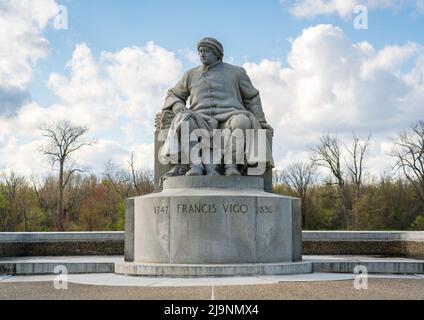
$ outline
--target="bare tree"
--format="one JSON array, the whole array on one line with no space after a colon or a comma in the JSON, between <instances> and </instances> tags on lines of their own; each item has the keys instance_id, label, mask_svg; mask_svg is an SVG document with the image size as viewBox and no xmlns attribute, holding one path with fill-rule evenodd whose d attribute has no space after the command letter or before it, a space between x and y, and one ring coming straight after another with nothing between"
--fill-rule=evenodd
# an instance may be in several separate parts
<instances>
[{"instance_id":1,"label":"bare tree","mask_svg":"<svg viewBox=\"0 0 424 320\"><path fill-rule=\"evenodd\" d=\"M345 164L350 176L352 181L355 186L355 193L359 199L359 194L363 183L364 169L364 162L365 158L371 139L371 135L369 135L365 141L361 142L354 132L353 134L353 142L351 147L345 146L346 150L350 156L350 161L345 159Z\"/></svg>"},{"instance_id":2,"label":"bare tree","mask_svg":"<svg viewBox=\"0 0 424 320\"><path fill-rule=\"evenodd\" d=\"M17 174L13 171L9 174L4 174L4 179L6 187L6 193L8 197L11 202L15 199L16 199L19 189L23 187L24 186L26 182L26 178Z\"/></svg>"},{"instance_id":3,"label":"bare tree","mask_svg":"<svg viewBox=\"0 0 424 320\"><path fill-rule=\"evenodd\" d=\"M153 174L150 170L140 169L136 169L136 162L134 152L132 152L129 160L127 161L128 165L128 169L120 168L109 160L105 165L103 175L108 182L112 186L113 190L123 198L126 198L130 196L147 194L153 192Z\"/></svg>"},{"instance_id":4,"label":"bare tree","mask_svg":"<svg viewBox=\"0 0 424 320\"><path fill-rule=\"evenodd\" d=\"M276 185L280 185L284 183L285 183L283 173L283 171L275 169L274 171L273 169L273 176L272 174L273 183L274 187Z\"/></svg>"},{"instance_id":5,"label":"bare tree","mask_svg":"<svg viewBox=\"0 0 424 320\"><path fill-rule=\"evenodd\" d=\"M20 191L26 184L26 180L24 176L18 175L13 171L9 173L4 173L1 175L4 181L4 185L1 190L6 197L9 205L5 213L5 216L1 218L2 227L4 231L11 230L13 225L17 223L20 220L18 207L19 203L18 195ZM11 221L13 217L15 221Z\"/></svg>"},{"instance_id":6,"label":"bare tree","mask_svg":"<svg viewBox=\"0 0 424 320\"><path fill-rule=\"evenodd\" d=\"M88 130L88 128L80 126L74 126L68 121L63 121L50 126L45 125L42 129L43 136L47 138L48 142L47 146L41 151L52 160L52 165L59 164L59 197L57 213L58 214L57 227L63 232L66 218L64 207L64 191L70 179L75 172L83 172L83 170L72 166L67 170L66 169L67 162L71 159L71 155L85 146L92 146L93 141L89 142L83 141L83 136Z\"/></svg>"},{"instance_id":7,"label":"bare tree","mask_svg":"<svg viewBox=\"0 0 424 320\"><path fill-rule=\"evenodd\" d=\"M128 162L130 171L132 184L135 191L137 195L142 195L153 191L153 174L150 170L140 169L135 169L135 159L134 152L132 152L130 158Z\"/></svg>"},{"instance_id":8,"label":"bare tree","mask_svg":"<svg viewBox=\"0 0 424 320\"><path fill-rule=\"evenodd\" d=\"M413 186L416 192L416 194L423 208L424 208L424 121L418 121L416 124L412 125L410 129L399 134L397 139L395 142L395 147L391 154L391 156L395 158L396 162L394 169L398 171L401 171L406 178Z\"/></svg>"},{"instance_id":9,"label":"bare tree","mask_svg":"<svg viewBox=\"0 0 424 320\"><path fill-rule=\"evenodd\" d=\"M336 179L336 183L339 197L342 201L342 212L346 228L349 229L350 227L349 214L349 207L350 207L346 185L345 178L345 174L342 168L341 163L342 159L341 158L340 144L338 138L330 135L322 136L318 145L312 152L312 160L318 165L329 169L332 175Z\"/></svg>"},{"instance_id":10,"label":"bare tree","mask_svg":"<svg viewBox=\"0 0 424 320\"><path fill-rule=\"evenodd\" d=\"M355 202L359 200L361 193L361 189L363 184L364 168L364 162L367 151L370 143L371 135L369 135L365 141L361 142L354 132L353 134L353 144L349 147L345 146L346 151L350 156L349 160L345 159L345 164L355 189L354 195L355 199ZM359 220L357 208L355 207L354 209L355 225L358 226Z\"/></svg>"},{"instance_id":11,"label":"bare tree","mask_svg":"<svg viewBox=\"0 0 424 320\"><path fill-rule=\"evenodd\" d=\"M53 223L50 224L57 226L57 222L58 194L57 192L58 188L58 181L54 176L50 175L51 176L46 176L39 179L33 176L31 180L32 182L32 189L34 190L38 203L39 208L45 212Z\"/></svg>"},{"instance_id":12,"label":"bare tree","mask_svg":"<svg viewBox=\"0 0 424 320\"><path fill-rule=\"evenodd\" d=\"M368 136L366 140L361 142L354 132L353 135L353 143L349 146L343 145L346 153L343 157L338 138L335 136L326 135L321 138L317 147L313 149L312 160L318 165L327 168L335 179L339 198L342 200L342 212L347 230L351 228L350 214L353 206L348 184L351 183L354 185L355 191L354 197L356 202L359 199L365 170L364 164L368 148L370 143L371 135ZM354 217L355 215L355 226L358 226L358 213L355 208Z\"/></svg>"},{"instance_id":13,"label":"bare tree","mask_svg":"<svg viewBox=\"0 0 424 320\"><path fill-rule=\"evenodd\" d=\"M43 178L41 183L38 178L39 177L33 176L31 176L31 179L32 187L34 191L37 198L38 203L39 207L44 209L46 207L45 200L43 197L43 195L47 186L47 177Z\"/></svg>"},{"instance_id":14,"label":"bare tree","mask_svg":"<svg viewBox=\"0 0 424 320\"><path fill-rule=\"evenodd\" d=\"M363 142L358 138L354 131L352 144L348 146L344 143L345 154L343 155L338 138L335 136L326 135L321 138L317 147L312 150L312 159L316 164L328 169L334 178L338 196L341 200L342 204L342 213L346 228L351 229L350 212L353 211L355 226L358 226L359 219L357 210L352 210L353 205L352 201L352 197L349 191L349 184L353 184L354 188L354 200L357 201L359 199L363 182L365 171L365 159L371 138L370 134Z\"/></svg>"},{"instance_id":15,"label":"bare tree","mask_svg":"<svg viewBox=\"0 0 424 320\"><path fill-rule=\"evenodd\" d=\"M106 180L112 187L115 192L123 198L125 198L129 197L131 188L127 185L126 180L127 180L122 172L122 170L119 170L117 166L110 160L105 163L103 175Z\"/></svg>"},{"instance_id":16,"label":"bare tree","mask_svg":"<svg viewBox=\"0 0 424 320\"><path fill-rule=\"evenodd\" d=\"M291 165L286 168L283 172L282 177L285 184L295 193L299 196L302 201L302 222L303 226L306 226L306 212L307 198L311 187L315 182L317 178L317 172L316 167L314 163L309 161L310 162L298 162Z\"/></svg>"},{"instance_id":17,"label":"bare tree","mask_svg":"<svg viewBox=\"0 0 424 320\"><path fill-rule=\"evenodd\" d=\"M139 196L141 193L141 191L139 187L138 178L135 167L135 163L134 152L132 152L129 160L128 163L130 167L131 175L133 186Z\"/></svg>"}]
</instances>

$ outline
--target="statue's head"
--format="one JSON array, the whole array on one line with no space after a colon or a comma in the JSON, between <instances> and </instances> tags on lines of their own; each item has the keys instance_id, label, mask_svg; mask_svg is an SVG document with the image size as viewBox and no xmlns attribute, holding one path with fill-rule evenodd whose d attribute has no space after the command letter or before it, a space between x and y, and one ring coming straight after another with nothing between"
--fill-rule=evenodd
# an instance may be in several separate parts
<instances>
[{"instance_id":1,"label":"statue's head","mask_svg":"<svg viewBox=\"0 0 424 320\"><path fill-rule=\"evenodd\" d=\"M202 64L207 65L211 65L223 59L224 53L223 47L221 43L217 40L213 38L207 37L199 41L198 45L197 46L200 59Z\"/></svg>"}]
</instances>

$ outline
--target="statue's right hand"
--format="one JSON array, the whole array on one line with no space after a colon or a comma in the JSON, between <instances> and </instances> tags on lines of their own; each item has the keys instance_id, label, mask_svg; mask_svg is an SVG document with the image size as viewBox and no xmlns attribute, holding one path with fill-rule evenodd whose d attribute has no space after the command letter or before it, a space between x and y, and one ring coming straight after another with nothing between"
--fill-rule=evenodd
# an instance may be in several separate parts
<instances>
[{"instance_id":1,"label":"statue's right hand","mask_svg":"<svg viewBox=\"0 0 424 320\"><path fill-rule=\"evenodd\" d=\"M186 106L179 104L178 104L174 106L173 109L174 114L178 114L179 113L187 110Z\"/></svg>"}]
</instances>

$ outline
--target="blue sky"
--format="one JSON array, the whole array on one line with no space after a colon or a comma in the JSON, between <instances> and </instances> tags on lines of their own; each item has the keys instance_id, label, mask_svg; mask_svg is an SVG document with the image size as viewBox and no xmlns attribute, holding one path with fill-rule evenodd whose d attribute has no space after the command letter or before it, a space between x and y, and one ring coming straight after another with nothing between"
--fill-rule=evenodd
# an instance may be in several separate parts
<instances>
[{"instance_id":1,"label":"blue sky","mask_svg":"<svg viewBox=\"0 0 424 320\"><path fill-rule=\"evenodd\" d=\"M409 41L424 43L424 14L418 14L409 1L394 10L381 9L369 11L369 30L356 30L351 19L340 18L336 15L322 15L307 19L296 17L290 14L289 9L292 2L288 1L282 2L278 0L253 1L236 0L230 1L218 0L211 2L205 2L190 0L177 1L167 0L125 0L121 1L111 0L62 0L58 2L68 8L69 30L57 30L48 27L45 34L52 48L49 58L38 62L37 72L30 87L32 98L43 103L51 103L55 99L44 86L51 72L66 72L65 64L70 58L77 43L88 43L94 55L98 55L103 51L117 51L124 47L145 45L150 40L174 53L183 48L195 49L196 42L202 37L208 35L218 38L225 45L226 55L233 58L234 63L241 64L247 61L259 62L263 59L278 59L284 62L290 49L289 39L297 37L304 28L319 24L332 24L341 27L353 42L368 41L377 49L388 45L405 43Z\"/></svg>"},{"instance_id":2,"label":"blue sky","mask_svg":"<svg viewBox=\"0 0 424 320\"><path fill-rule=\"evenodd\" d=\"M152 162L152 124L155 113L159 111L167 88L173 85L185 70L193 66L197 41L204 36L214 36L223 43L227 61L244 67L261 93L265 111L271 124L277 129L276 163L280 167L308 157L308 150L325 133L337 134L347 140L353 131L364 137L373 132L373 143L368 164L374 174L388 170L383 164L389 163L387 156L394 135L415 121L424 118L424 0L345 0L309 0L221 1L205 2L190 0L173 1L133 0L1 0L5 14L0 19L4 27L0 32L0 61L4 67L0 67L0 102L5 101L0 107L0 167L29 174L51 171L44 157L36 152L43 141L38 130L40 124L66 118L90 128L90 135L101 142L79 159L98 173L109 158L123 166L131 151L139 152L139 166L149 166ZM368 7L368 30L354 29L354 6L362 4ZM56 30L53 25L59 4L65 6L68 12L68 30ZM11 113L9 105L15 105Z\"/></svg>"}]
</instances>

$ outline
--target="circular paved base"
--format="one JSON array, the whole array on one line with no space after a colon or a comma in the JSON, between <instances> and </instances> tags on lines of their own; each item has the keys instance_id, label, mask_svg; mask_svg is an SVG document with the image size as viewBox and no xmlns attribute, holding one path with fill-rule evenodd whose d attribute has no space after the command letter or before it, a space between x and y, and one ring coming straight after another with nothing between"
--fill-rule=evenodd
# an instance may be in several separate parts
<instances>
[{"instance_id":1,"label":"circular paved base","mask_svg":"<svg viewBox=\"0 0 424 320\"><path fill-rule=\"evenodd\" d=\"M123 275L140 276L171 277L198 277L221 276L238 276L261 275L282 275L305 274L314 272L312 262L277 263L261 264L231 264L213 265L209 264L195 265L161 264L131 263L125 262L123 263L119 262L115 264L115 273Z\"/></svg>"},{"instance_id":2,"label":"circular paved base","mask_svg":"<svg viewBox=\"0 0 424 320\"><path fill-rule=\"evenodd\" d=\"M311 274L289 275L254 276L236 277L215 277L175 278L139 277L110 274L70 275L68 281L71 283L87 285L94 285L123 287L188 287L227 286L258 285L274 284L284 282L312 282L335 281L352 281L355 275L351 274L335 274L313 273ZM412 280L412 277L407 278ZM416 276L414 279L417 280Z\"/></svg>"}]
</instances>

